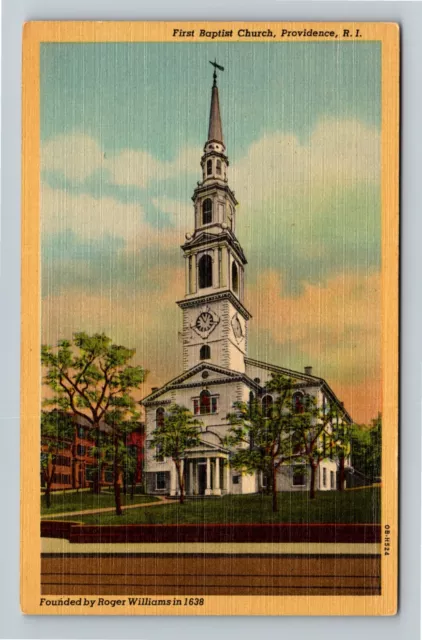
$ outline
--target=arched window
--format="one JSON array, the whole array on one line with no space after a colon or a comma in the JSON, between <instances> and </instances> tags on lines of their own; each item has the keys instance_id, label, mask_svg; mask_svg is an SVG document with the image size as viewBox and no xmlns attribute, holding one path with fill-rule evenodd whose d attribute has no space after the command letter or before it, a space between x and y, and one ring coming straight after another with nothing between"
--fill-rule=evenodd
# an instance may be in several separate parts
<instances>
[{"instance_id":1,"label":"arched window","mask_svg":"<svg viewBox=\"0 0 422 640\"><path fill-rule=\"evenodd\" d=\"M210 158L207 162L207 175L211 175L212 173L212 161Z\"/></svg>"},{"instance_id":2,"label":"arched window","mask_svg":"<svg viewBox=\"0 0 422 640\"><path fill-rule=\"evenodd\" d=\"M236 294L238 293L239 285L239 278L237 265L234 261L232 264L232 285L233 289Z\"/></svg>"},{"instance_id":3,"label":"arched window","mask_svg":"<svg viewBox=\"0 0 422 640\"><path fill-rule=\"evenodd\" d=\"M210 414L211 412L211 396L209 391L205 390L203 390L200 394L200 414Z\"/></svg>"},{"instance_id":4,"label":"arched window","mask_svg":"<svg viewBox=\"0 0 422 640\"><path fill-rule=\"evenodd\" d=\"M163 426L164 424L164 420L165 412L163 408L162 407L158 407L156 411L156 427L158 428Z\"/></svg>"},{"instance_id":5,"label":"arched window","mask_svg":"<svg viewBox=\"0 0 422 640\"><path fill-rule=\"evenodd\" d=\"M199 279L199 288L207 288L212 286L212 259L210 255L206 254L200 258L198 265Z\"/></svg>"},{"instance_id":6,"label":"arched window","mask_svg":"<svg viewBox=\"0 0 422 640\"><path fill-rule=\"evenodd\" d=\"M202 223L203 225L208 224L212 222L212 201L210 198L206 198L203 203L202 206Z\"/></svg>"},{"instance_id":7,"label":"arched window","mask_svg":"<svg viewBox=\"0 0 422 640\"><path fill-rule=\"evenodd\" d=\"M303 413L304 411L304 397L302 393L301 392L297 392L293 394L292 399L293 411L296 413Z\"/></svg>"},{"instance_id":8,"label":"arched window","mask_svg":"<svg viewBox=\"0 0 422 640\"><path fill-rule=\"evenodd\" d=\"M211 355L211 351L209 345L202 345L200 349L200 359L203 360L210 359Z\"/></svg>"},{"instance_id":9,"label":"arched window","mask_svg":"<svg viewBox=\"0 0 422 640\"><path fill-rule=\"evenodd\" d=\"M265 418L270 416L271 408L273 401L273 399L271 395L265 395L262 399L262 412Z\"/></svg>"},{"instance_id":10,"label":"arched window","mask_svg":"<svg viewBox=\"0 0 422 640\"><path fill-rule=\"evenodd\" d=\"M221 175L221 160L217 159L216 164L216 173L217 175Z\"/></svg>"}]
</instances>

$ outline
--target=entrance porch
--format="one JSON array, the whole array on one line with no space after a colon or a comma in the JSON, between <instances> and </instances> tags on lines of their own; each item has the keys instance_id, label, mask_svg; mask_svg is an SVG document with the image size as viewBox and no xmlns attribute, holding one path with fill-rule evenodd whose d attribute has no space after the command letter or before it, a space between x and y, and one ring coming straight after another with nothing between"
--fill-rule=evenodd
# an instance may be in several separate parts
<instances>
[{"instance_id":1,"label":"entrance porch","mask_svg":"<svg viewBox=\"0 0 422 640\"><path fill-rule=\"evenodd\" d=\"M227 453L213 451L209 453L201 452L201 454L188 454L183 463L183 470L185 482L185 494L188 496L221 496L228 492L230 479ZM176 472L173 468L170 477L170 495L175 496L179 494Z\"/></svg>"}]
</instances>

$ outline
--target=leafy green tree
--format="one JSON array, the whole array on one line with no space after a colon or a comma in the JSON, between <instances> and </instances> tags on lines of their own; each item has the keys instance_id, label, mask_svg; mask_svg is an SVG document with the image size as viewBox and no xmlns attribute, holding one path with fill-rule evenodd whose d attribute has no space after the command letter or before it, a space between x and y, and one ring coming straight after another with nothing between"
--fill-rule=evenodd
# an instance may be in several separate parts
<instances>
[{"instance_id":1,"label":"leafy green tree","mask_svg":"<svg viewBox=\"0 0 422 640\"><path fill-rule=\"evenodd\" d=\"M351 432L351 454L353 467L362 474L372 481L381 476L381 461L382 439L382 417L380 413L376 418L372 420L370 425L353 425Z\"/></svg>"},{"instance_id":2,"label":"leafy green tree","mask_svg":"<svg viewBox=\"0 0 422 640\"><path fill-rule=\"evenodd\" d=\"M268 391L276 392L277 396L273 402L263 407L261 402L255 399L248 403L242 402L235 402L234 407L235 411L226 415L231 426L228 434L224 441L227 446L238 447L230 461L231 466L247 473L262 472L269 478L272 496L272 508L275 513L278 509L277 496L277 474L280 467L283 463L300 457L301 451L294 448L295 442L294 433L292 396L294 391L294 380L283 375L273 376L268 386Z\"/></svg>"},{"instance_id":3,"label":"leafy green tree","mask_svg":"<svg viewBox=\"0 0 422 640\"><path fill-rule=\"evenodd\" d=\"M57 457L65 450L71 448L74 434L75 427L71 415L59 410L41 411L41 472L44 478L45 486L44 494L47 508L51 507L51 489L56 471L57 461Z\"/></svg>"},{"instance_id":4,"label":"leafy green tree","mask_svg":"<svg viewBox=\"0 0 422 640\"><path fill-rule=\"evenodd\" d=\"M164 415L162 423L156 427L149 442L149 448L157 448L156 459L160 459L163 457L171 457L175 465L178 479L179 489L179 497L180 505L184 503L185 492L184 483L183 463L185 456L187 450L200 444L200 429L202 422L194 418L192 414L186 407L176 404L172 404Z\"/></svg>"},{"instance_id":5,"label":"leafy green tree","mask_svg":"<svg viewBox=\"0 0 422 640\"><path fill-rule=\"evenodd\" d=\"M53 392L52 396L44 401L44 405L71 412L75 415L87 420L95 437L98 462L98 472L94 490L100 491L101 469L105 458L101 450L108 447L107 439L111 440L114 453L114 484L116 508L116 514L121 515L119 472L121 461L119 452L122 439L126 437L128 422L132 429L139 418L136 402L131 394L145 381L147 373L141 366L132 366L128 364L136 351L113 343L111 339L104 334L89 335L83 331L74 334L72 340L61 339L55 347L41 345L41 361L46 371L43 381ZM104 430L104 440L100 437L102 425L108 425Z\"/></svg>"}]
</instances>

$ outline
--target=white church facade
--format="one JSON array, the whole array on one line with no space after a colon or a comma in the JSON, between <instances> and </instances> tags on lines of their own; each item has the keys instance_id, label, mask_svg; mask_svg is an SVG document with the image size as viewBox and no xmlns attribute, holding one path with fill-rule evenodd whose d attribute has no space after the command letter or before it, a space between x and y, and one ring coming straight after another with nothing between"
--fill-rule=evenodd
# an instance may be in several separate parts
<instances>
[{"instance_id":1,"label":"white church facade","mask_svg":"<svg viewBox=\"0 0 422 640\"><path fill-rule=\"evenodd\" d=\"M251 359L248 355L248 324L252 318L244 303L246 257L236 236L237 201L228 181L229 164L223 137L216 73L214 72L208 135L201 161L202 177L193 194L194 212L194 232L187 235L182 247L185 263L185 298L177 302L183 314L183 372L143 399L146 430L145 475L147 493L177 496L178 489L175 465L171 459L161 458L158 452L147 445L153 431L162 420L168 407L174 403L185 406L202 422L200 445L186 452L184 468L186 494L198 496L257 493L265 489L266 479L260 474L246 475L230 467L230 451L222 443L230 428L226 416L233 411L233 403L237 401L249 402L253 398L271 404L272 398L265 389L273 374L283 373L296 381L295 397L299 401L302 394L312 394L320 406L327 402L338 406L346 422L351 423L350 417L325 380L313 375L311 366L299 372ZM290 465L283 465L278 472L277 486L280 491L302 491L309 488L309 473L300 473ZM320 463L316 483L318 490L336 490L338 480L338 461L328 457Z\"/></svg>"}]
</instances>

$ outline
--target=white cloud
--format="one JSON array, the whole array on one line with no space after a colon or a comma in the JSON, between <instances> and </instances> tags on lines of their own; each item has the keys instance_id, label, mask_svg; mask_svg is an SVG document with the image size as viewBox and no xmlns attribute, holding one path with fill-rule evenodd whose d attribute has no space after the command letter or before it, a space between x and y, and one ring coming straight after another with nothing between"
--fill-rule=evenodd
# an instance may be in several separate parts
<instances>
[{"instance_id":1,"label":"white cloud","mask_svg":"<svg viewBox=\"0 0 422 640\"><path fill-rule=\"evenodd\" d=\"M42 145L41 152L41 166L42 170L56 172L63 174L67 180L73 183L81 182L88 177L96 170L102 167L104 163L104 154L101 150L99 144L91 137L78 132L70 134L61 134L49 140Z\"/></svg>"},{"instance_id":2,"label":"white cloud","mask_svg":"<svg viewBox=\"0 0 422 640\"><path fill-rule=\"evenodd\" d=\"M144 215L143 208L137 203L122 203L110 197L96 198L87 194L76 194L60 189L53 189L46 185L42 185L41 192L41 227L43 233L60 233L66 230L72 231L79 237L85 240L96 240L102 235L108 235L124 238L129 240L139 233L144 223Z\"/></svg>"},{"instance_id":3,"label":"white cloud","mask_svg":"<svg viewBox=\"0 0 422 640\"><path fill-rule=\"evenodd\" d=\"M110 183L121 186L136 186L140 188L144 188L153 181L157 182L178 177L184 174L200 174L200 166L201 148L185 147L172 161L160 161L145 150L125 149L115 155L105 153L94 138L79 132L74 132L69 134L61 134L49 140L42 145L41 152L41 166L44 171L50 171L60 173L70 182L76 184L82 182L97 170L109 170Z\"/></svg>"},{"instance_id":4,"label":"white cloud","mask_svg":"<svg viewBox=\"0 0 422 640\"><path fill-rule=\"evenodd\" d=\"M302 197L313 198L320 198L336 189L353 188L359 183L374 184L380 180L380 136L378 130L354 120L331 120L327 119L319 122L306 142L301 142L297 137L279 132L264 136L250 146L245 157L234 163L230 178L239 199L245 206L269 201L280 206L282 198L296 199L299 192Z\"/></svg>"}]
</instances>

